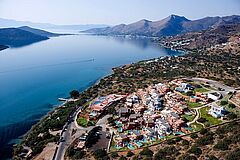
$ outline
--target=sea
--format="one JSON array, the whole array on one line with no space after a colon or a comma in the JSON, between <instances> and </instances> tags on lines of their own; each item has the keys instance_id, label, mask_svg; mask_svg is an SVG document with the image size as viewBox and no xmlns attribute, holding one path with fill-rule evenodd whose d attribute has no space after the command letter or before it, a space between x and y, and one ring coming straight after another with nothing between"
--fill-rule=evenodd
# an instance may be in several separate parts
<instances>
[{"instance_id":1,"label":"sea","mask_svg":"<svg viewBox=\"0 0 240 160\"><path fill-rule=\"evenodd\" d=\"M12 148L13 145L20 142L23 135L36 123L45 115L60 103L57 98L64 97L68 97L71 90L76 89L81 92L90 86L95 84L98 80L112 72L111 68L140 61L155 58L166 56L178 56L184 53L165 48L147 38L141 37L120 37L100 36L81 34L69 35L56 37L29 45L16 48L12 48L0 51L0 159L4 159L11 158Z\"/></svg>"}]
</instances>

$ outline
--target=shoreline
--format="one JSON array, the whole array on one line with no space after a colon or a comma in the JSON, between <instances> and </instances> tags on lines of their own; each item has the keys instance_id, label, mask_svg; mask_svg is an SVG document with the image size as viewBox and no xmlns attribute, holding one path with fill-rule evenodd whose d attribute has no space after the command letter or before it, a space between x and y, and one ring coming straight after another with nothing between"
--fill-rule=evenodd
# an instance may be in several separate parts
<instances>
[{"instance_id":1,"label":"shoreline","mask_svg":"<svg viewBox=\"0 0 240 160\"><path fill-rule=\"evenodd\" d=\"M125 70L134 66L140 65L144 65L147 66L146 62L153 60L159 60L155 62L156 61L154 61L150 63L157 64L163 62L173 61L176 59L180 60L184 60L184 59L188 62L195 55L201 58L202 55L204 58L206 53L198 52L188 52L183 51L185 54L177 56L178 57L172 56L166 56L148 59L137 61L139 62L133 62L129 64L126 64L112 68L112 72L100 78L92 85L91 85L81 92L79 98L80 101L77 104L81 106L82 105L86 103L90 96L90 98L96 97L94 96L96 95L103 94L107 91L102 91L101 90L101 87L105 87L106 84L101 84L102 82L101 83L102 79L104 82L106 81L110 83L114 82L112 81L114 80L110 78L119 78L115 71L119 71L121 73ZM60 108L62 107L62 105L55 108L42 118L41 119L38 123L33 126L25 136L23 139L27 137L31 132L35 132L32 130L37 126L42 124L45 119L45 118L50 116L52 112L54 112ZM181 76L186 77L188 73L191 76L196 76L190 74L194 73L190 70L184 70L183 74L180 72L175 75L173 75L169 77L169 75L163 76L158 78L160 79L164 79L175 78ZM130 79L132 80L136 80L136 76ZM100 90L101 92L98 91L94 91L94 89ZM174 68L177 70L178 70L178 68ZM179 68L180 69L185 69L183 68ZM137 87L135 86L130 86L133 87ZM167 71L170 69L166 69ZM205 76L201 76L199 77L203 77ZM83 97L85 98L80 98Z\"/></svg>"},{"instance_id":2,"label":"shoreline","mask_svg":"<svg viewBox=\"0 0 240 160\"><path fill-rule=\"evenodd\" d=\"M20 138L15 138L19 140L18 143L13 143L13 151L14 149L14 148L20 145L22 145L23 141L26 140L27 136L33 132L35 128L42 124L51 114L62 107L67 104L69 104L69 102L63 102L63 103L59 105L54 105L57 107L55 107L48 112L43 116L33 125L31 127L26 133L20 136ZM134 62L129 63L118 66L111 68L111 71L107 74L106 75L99 78L98 79L96 82L90 85L82 91L81 90L80 95L85 94L83 93L90 89L98 85L99 85L100 81L103 80L107 79L108 77L113 75L114 71L112 70L116 69L120 69L126 66L127 65L133 65L137 63L151 60L155 59L159 59L165 57L170 57L168 56L160 56L162 57L158 57L149 59L145 59Z\"/></svg>"}]
</instances>

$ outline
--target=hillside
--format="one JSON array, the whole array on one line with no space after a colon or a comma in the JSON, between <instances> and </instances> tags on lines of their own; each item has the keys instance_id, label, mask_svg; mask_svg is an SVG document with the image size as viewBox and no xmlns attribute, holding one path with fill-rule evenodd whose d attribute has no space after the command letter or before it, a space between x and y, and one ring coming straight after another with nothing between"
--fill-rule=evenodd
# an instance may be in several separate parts
<instances>
[{"instance_id":1,"label":"hillside","mask_svg":"<svg viewBox=\"0 0 240 160\"><path fill-rule=\"evenodd\" d=\"M170 16L166 18L159 21L140 20L140 21L131 24L125 25L127 24L121 24L116 26L103 28L97 28L84 31L84 32L89 33L105 35L131 35L152 36L173 36L178 34L196 31L199 31L207 29L216 27L222 25L235 24L240 23L240 16L235 15L231 16L221 17L208 17L196 20L189 20L183 16L171 15Z\"/></svg>"},{"instance_id":2,"label":"hillside","mask_svg":"<svg viewBox=\"0 0 240 160\"><path fill-rule=\"evenodd\" d=\"M239 42L240 34L240 24L228 25L230 24L226 25L221 25L214 28L213 28L199 32L193 32L175 36L162 38L160 41L164 46L169 47L175 49L187 50L200 49L207 49L207 50L212 52L214 50L224 50L226 51L231 50L231 53L236 53L240 51L240 40Z\"/></svg>"},{"instance_id":3,"label":"hillside","mask_svg":"<svg viewBox=\"0 0 240 160\"><path fill-rule=\"evenodd\" d=\"M23 27L19 27L19 29L33 33L37 35L43 36L46 37L54 37L64 35L62 34L53 33L38 29L33 28L26 26L21 26Z\"/></svg>"},{"instance_id":4,"label":"hillside","mask_svg":"<svg viewBox=\"0 0 240 160\"><path fill-rule=\"evenodd\" d=\"M3 45L9 45L11 47L18 47L34 43L35 42L36 42L49 39L48 37L42 36L26 31L22 30L18 28L3 28L5 29L0 29L0 44Z\"/></svg>"},{"instance_id":5,"label":"hillside","mask_svg":"<svg viewBox=\"0 0 240 160\"><path fill-rule=\"evenodd\" d=\"M8 46L2 45L0 45L0 51L8 48Z\"/></svg>"}]
</instances>

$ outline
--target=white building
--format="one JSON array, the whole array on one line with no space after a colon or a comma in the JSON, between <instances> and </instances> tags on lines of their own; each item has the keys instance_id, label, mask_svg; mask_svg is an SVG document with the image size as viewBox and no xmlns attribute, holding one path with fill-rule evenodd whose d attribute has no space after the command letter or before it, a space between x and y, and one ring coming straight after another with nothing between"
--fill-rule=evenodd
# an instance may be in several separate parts
<instances>
[{"instance_id":1,"label":"white building","mask_svg":"<svg viewBox=\"0 0 240 160\"><path fill-rule=\"evenodd\" d=\"M218 118L224 116L226 113L226 111L224 107L222 106L212 105L209 111L208 110L208 114L212 115L213 117Z\"/></svg>"},{"instance_id":2,"label":"white building","mask_svg":"<svg viewBox=\"0 0 240 160\"><path fill-rule=\"evenodd\" d=\"M171 127L166 120L160 119L156 119L155 125L155 129L159 136L164 136L166 134L170 134L171 132Z\"/></svg>"},{"instance_id":3,"label":"white building","mask_svg":"<svg viewBox=\"0 0 240 160\"><path fill-rule=\"evenodd\" d=\"M222 95L218 92L211 92L213 93L208 93L207 97L208 95L208 99L209 98L215 101L220 99Z\"/></svg>"}]
</instances>

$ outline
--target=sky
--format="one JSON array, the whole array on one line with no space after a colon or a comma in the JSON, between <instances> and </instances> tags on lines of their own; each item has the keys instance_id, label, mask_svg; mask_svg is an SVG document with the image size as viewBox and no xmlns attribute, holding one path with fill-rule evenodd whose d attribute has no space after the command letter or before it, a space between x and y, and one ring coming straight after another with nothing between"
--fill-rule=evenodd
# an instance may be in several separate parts
<instances>
[{"instance_id":1,"label":"sky","mask_svg":"<svg viewBox=\"0 0 240 160\"><path fill-rule=\"evenodd\" d=\"M235 14L240 15L240 0L0 0L0 18L14 19L16 20L37 22L59 24L107 24L111 25L123 23L131 23L142 19L155 20L159 20L173 14L184 16L189 19L197 19L209 16L222 16Z\"/></svg>"}]
</instances>

